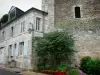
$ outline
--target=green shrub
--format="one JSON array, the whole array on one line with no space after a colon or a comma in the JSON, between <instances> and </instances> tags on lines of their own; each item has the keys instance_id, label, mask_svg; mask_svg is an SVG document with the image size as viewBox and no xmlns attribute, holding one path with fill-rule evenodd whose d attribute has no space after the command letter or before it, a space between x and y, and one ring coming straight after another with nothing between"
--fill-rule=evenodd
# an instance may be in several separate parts
<instances>
[{"instance_id":1,"label":"green shrub","mask_svg":"<svg viewBox=\"0 0 100 75\"><path fill-rule=\"evenodd\" d=\"M87 56L85 58L84 56L81 60L80 66L82 67L80 67L83 72L84 70L84 72L89 74L92 66L92 61L91 57Z\"/></svg>"},{"instance_id":2,"label":"green shrub","mask_svg":"<svg viewBox=\"0 0 100 75\"><path fill-rule=\"evenodd\" d=\"M93 65L91 73L93 75L100 75L100 59L96 59L92 61L94 62Z\"/></svg>"},{"instance_id":3,"label":"green shrub","mask_svg":"<svg viewBox=\"0 0 100 75\"><path fill-rule=\"evenodd\" d=\"M45 69L47 69L49 67L49 68L51 67L51 69L56 69L59 63L64 62L66 62L67 59L67 64L68 62L70 67L71 64L69 63L73 63L70 61L72 61L74 57L73 57L75 52L74 45L74 40L75 42L73 35L72 35L69 33L65 31L60 31L62 32L58 31L53 31L55 32L51 32L43 35L45 36L40 38L38 37L33 38L33 49L35 48L36 55L37 57L45 59L45 58L48 60L44 60L44 63L43 60L39 60L41 61L36 63L39 64L41 64L42 61L43 65L42 67ZM50 66L46 65L49 64ZM43 67L46 66L47 68Z\"/></svg>"},{"instance_id":4,"label":"green shrub","mask_svg":"<svg viewBox=\"0 0 100 75\"><path fill-rule=\"evenodd\" d=\"M85 57L83 58L82 58L80 66L81 66L81 70L90 75L99 75L100 73L100 59L94 59L94 60L90 58L92 57Z\"/></svg>"},{"instance_id":5,"label":"green shrub","mask_svg":"<svg viewBox=\"0 0 100 75\"><path fill-rule=\"evenodd\" d=\"M79 70L75 69L68 71L68 75L80 75L80 74Z\"/></svg>"}]
</instances>

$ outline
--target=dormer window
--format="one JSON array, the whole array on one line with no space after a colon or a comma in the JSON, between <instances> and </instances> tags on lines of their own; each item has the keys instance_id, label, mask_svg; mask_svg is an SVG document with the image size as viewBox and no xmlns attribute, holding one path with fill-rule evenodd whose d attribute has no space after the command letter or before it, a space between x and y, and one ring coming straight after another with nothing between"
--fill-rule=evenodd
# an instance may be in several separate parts
<instances>
[{"instance_id":1,"label":"dormer window","mask_svg":"<svg viewBox=\"0 0 100 75\"><path fill-rule=\"evenodd\" d=\"M9 19L11 20L15 18L16 17L16 13L14 9L13 11L9 13Z\"/></svg>"},{"instance_id":2,"label":"dormer window","mask_svg":"<svg viewBox=\"0 0 100 75\"><path fill-rule=\"evenodd\" d=\"M24 14L24 11L23 11L16 7L12 6L9 12L8 13L8 21L10 21L14 19L19 17Z\"/></svg>"}]
</instances>

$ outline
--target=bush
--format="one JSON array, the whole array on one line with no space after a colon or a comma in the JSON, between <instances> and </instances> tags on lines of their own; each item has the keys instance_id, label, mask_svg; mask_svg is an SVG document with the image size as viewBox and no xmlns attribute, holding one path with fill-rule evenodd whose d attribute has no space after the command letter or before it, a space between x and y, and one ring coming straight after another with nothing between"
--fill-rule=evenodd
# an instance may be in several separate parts
<instances>
[{"instance_id":1,"label":"bush","mask_svg":"<svg viewBox=\"0 0 100 75\"><path fill-rule=\"evenodd\" d=\"M0 22L2 23L6 23L8 20L8 14L4 14L6 15L2 15L4 16L2 17Z\"/></svg>"},{"instance_id":2,"label":"bush","mask_svg":"<svg viewBox=\"0 0 100 75\"><path fill-rule=\"evenodd\" d=\"M90 58L92 57L86 57L82 58L80 66L81 66L81 70L88 74L93 75L99 75L100 73L100 59L96 59L94 60Z\"/></svg>"},{"instance_id":3,"label":"bush","mask_svg":"<svg viewBox=\"0 0 100 75\"><path fill-rule=\"evenodd\" d=\"M84 70L84 72L89 74L91 70L93 64L91 63L93 63L91 57L87 56L85 58L84 56L81 60L80 66L82 67L80 67L83 72Z\"/></svg>"},{"instance_id":4,"label":"bush","mask_svg":"<svg viewBox=\"0 0 100 75\"><path fill-rule=\"evenodd\" d=\"M92 66L93 66L92 69L91 73L93 74L91 75L100 75L100 59L96 59L92 61L94 62Z\"/></svg>"},{"instance_id":5,"label":"bush","mask_svg":"<svg viewBox=\"0 0 100 75\"><path fill-rule=\"evenodd\" d=\"M56 32L51 32L43 35L45 36L40 38L38 37L33 38L33 48L35 48L36 56L40 58L42 58L38 64L42 64L40 63L42 62L44 69L45 67L46 65L46 69L50 68L52 69L56 69L59 63L64 62L66 62L70 64L74 57L73 56L75 52L74 47L74 39L73 35L69 34L68 32L64 31L58 32L60 31L54 31ZM48 63L49 65L49 66L47 65ZM34 44L35 42L35 46Z\"/></svg>"}]
</instances>

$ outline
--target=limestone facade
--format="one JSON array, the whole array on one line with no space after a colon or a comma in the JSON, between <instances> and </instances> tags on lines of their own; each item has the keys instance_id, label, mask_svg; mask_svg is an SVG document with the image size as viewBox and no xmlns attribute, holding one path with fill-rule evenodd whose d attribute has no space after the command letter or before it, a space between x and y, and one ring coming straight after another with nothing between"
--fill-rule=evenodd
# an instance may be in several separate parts
<instances>
[{"instance_id":1,"label":"limestone facade","mask_svg":"<svg viewBox=\"0 0 100 75\"><path fill-rule=\"evenodd\" d=\"M32 38L38 36L38 37L42 37L43 36L44 28L44 18L46 14L46 13L42 11L35 8L32 8L27 11L25 12L24 13L23 15L19 17L14 19L15 20L11 20L11 22L9 21L3 25L1 26L0 31L0 53L1 51L0 56L0 63L3 64L7 64L7 63L12 61L10 60L14 60L16 63L16 67L20 68L29 69L33 68L32 65L32 59L35 57L32 57L34 53L32 53ZM16 9L16 7L13 9L9 11L11 11L15 9ZM39 21L37 22L37 19L38 17ZM38 23L39 26L37 26L37 23ZM13 26L13 30L12 28Z\"/></svg>"}]
</instances>

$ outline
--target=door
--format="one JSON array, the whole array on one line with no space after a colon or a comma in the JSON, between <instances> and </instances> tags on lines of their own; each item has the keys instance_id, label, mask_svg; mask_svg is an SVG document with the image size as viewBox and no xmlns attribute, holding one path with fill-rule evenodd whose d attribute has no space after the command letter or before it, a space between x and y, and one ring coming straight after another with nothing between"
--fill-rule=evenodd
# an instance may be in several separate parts
<instances>
[{"instance_id":1,"label":"door","mask_svg":"<svg viewBox=\"0 0 100 75\"><path fill-rule=\"evenodd\" d=\"M1 49L0 47L0 64L4 64L5 62L5 50L3 46Z\"/></svg>"}]
</instances>

